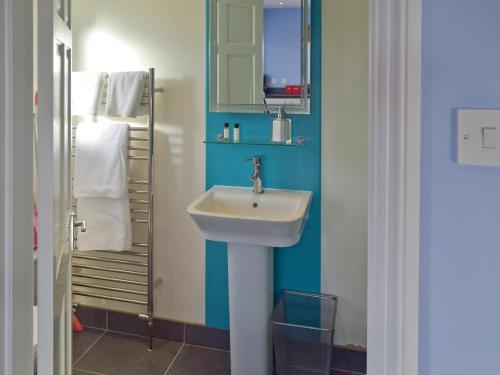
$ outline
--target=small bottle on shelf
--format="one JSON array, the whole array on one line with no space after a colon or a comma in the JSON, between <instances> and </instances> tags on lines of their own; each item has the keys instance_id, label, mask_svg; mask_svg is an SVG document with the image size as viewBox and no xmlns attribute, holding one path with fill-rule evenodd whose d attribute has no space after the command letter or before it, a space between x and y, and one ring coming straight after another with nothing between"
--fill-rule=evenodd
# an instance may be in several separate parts
<instances>
[{"instance_id":1,"label":"small bottle on shelf","mask_svg":"<svg viewBox=\"0 0 500 375\"><path fill-rule=\"evenodd\" d=\"M224 141L227 142L229 141L229 123L225 123L224 126L224 134L223 132Z\"/></svg>"},{"instance_id":2,"label":"small bottle on shelf","mask_svg":"<svg viewBox=\"0 0 500 375\"><path fill-rule=\"evenodd\" d=\"M233 142L235 143L239 143L240 141L240 127L238 123L237 122L234 126L233 137Z\"/></svg>"}]
</instances>

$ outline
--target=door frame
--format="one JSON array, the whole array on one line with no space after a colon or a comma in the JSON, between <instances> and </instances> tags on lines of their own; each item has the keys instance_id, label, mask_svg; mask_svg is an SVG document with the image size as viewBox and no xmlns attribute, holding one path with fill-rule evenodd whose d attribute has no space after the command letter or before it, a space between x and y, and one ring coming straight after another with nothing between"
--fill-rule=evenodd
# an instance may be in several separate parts
<instances>
[{"instance_id":1,"label":"door frame","mask_svg":"<svg viewBox=\"0 0 500 375\"><path fill-rule=\"evenodd\" d=\"M368 375L419 375L419 280L420 222L421 100L422 36L422 0L369 0L370 92L369 157L368 273Z\"/></svg>"},{"instance_id":2,"label":"door frame","mask_svg":"<svg viewBox=\"0 0 500 375\"><path fill-rule=\"evenodd\" d=\"M369 0L370 12L370 135L368 255L368 375L417 375L419 352L419 284L421 97L421 0ZM30 251L19 251L33 245L26 233L31 231L32 215L31 171L32 167L32 60L32 0L0 0L3 17L0 17L0 50L4 52L0 64L0 113L4 113L0 126L0 212L2 218L0 228L0 265L2 272L0 299L0 367L4 374L30 373L32 369L32 345L33 259Z\"/></svg>"},{"instance_id":3,"label":"door frame","mask_svg":"<svg viewBox=\"0 0 500 375\"><path fill-rule=\"evenodd\" d=\"M0 0L0 170L0 330L3 334L0 338L0 373L8 375L33 373L33 313L34 291L33 230L32 148L33 120L33 46L33 5L32 0Z\"/></svg>"}]
</instances>

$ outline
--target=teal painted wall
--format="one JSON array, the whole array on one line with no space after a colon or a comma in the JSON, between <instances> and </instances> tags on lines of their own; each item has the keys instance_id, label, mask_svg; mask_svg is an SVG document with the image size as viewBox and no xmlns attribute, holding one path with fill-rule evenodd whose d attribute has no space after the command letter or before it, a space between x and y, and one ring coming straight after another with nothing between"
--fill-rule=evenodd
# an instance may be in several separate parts
<instances>
[{"instance_id":1,"label":"teal painted wall","mask_svg":"<svg viewBox=\"0 0 500 375\"><path fill-rule=\"evenodd\" d=\"M312 22L311 53L311 89L312 93L311 114L289 116L293 119L292 128L294 136L302 135L311 139L311 144L306 147L283 147L210 144L206 146L206 189L216 185L252 186L249 180L252 170L252 165L245 161L248 157L258 154L264 156L263 182L265 188L276 188L308 190L314 193L309 219L300 242L294 247L275 250L274 276L276 293L285 288L304 291L319 292L321 287L321 248L320 244L321 226L320 204L321 186L321 0L312 0L311 14ZM227 244L207 241L206 246L206 324L211 327L227 329L229 325L227 261ZM258 114L245 114L211 113L208 109L208 87L207 89L207 139L215 139L222 131L224 122L239 123L241 127L241 137L270 138L272 115Z\"/></svg>"}]
</instances>

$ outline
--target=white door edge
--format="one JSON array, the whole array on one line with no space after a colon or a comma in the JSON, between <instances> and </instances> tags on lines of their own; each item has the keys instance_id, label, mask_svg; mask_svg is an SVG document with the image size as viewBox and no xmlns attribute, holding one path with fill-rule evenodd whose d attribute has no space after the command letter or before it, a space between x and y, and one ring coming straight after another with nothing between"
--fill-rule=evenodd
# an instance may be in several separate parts
<instances>
[{"instance_id":1,"label":"white door edge","mask_svg":"<svg viewBox=\"0 0 500 375\"><path fill-rule=\"evenodd\" d=\"M34 295L33 255L32 158L32 94L33 90L32 63L33 59L32 0L0 0L0 69L0 165L0 241L0 333L0 373L8 375L33 373L33 301Z\"/></svg>"},{"instance_id":2,"label":"white door edge","mask_svg":"<svg viewBox=\"0 0 500 375\"><path fill-rule=\"evenodd\" d=\"M419 307L420 195L421 97L421 35L422 15L421 0L370 0L370 134L368 255L368 375L418 375L419 343Z\"/></svg>"}]
</instances>

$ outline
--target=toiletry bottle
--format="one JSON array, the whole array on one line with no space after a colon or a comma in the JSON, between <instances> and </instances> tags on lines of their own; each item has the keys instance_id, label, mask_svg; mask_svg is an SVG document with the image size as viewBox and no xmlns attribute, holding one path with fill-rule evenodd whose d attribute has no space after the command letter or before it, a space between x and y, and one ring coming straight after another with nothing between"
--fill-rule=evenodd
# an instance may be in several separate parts
<instances>
[{"instance_id":1,"label":"toiletry bottle","mask_svg":"<svg viewBox=\"0 0 500 375\"><path fill-rule=\"evenodd\" d=\"M225 123L224 126L224 140L225 142L229 141L229 123Z\"/></svg>"},{"instance_id":2,"label":"toiletry bottle","mask_svg":"<svg viewBox=\"0 0 500 375\"><path fill-rule=\"evenodd\" d=\"M287 143L291 143L292 139L291 130L291 119L285 118L285 113L282 107L280 107L277 118L272 120L272 142Z\"/></svg>"},{"instance_id":3,"label":"toiletry bottle","mask_svg":"<svg viewBox=\"0 0 500 375\"><path fill-rule=\"evenodd\" d=\"M238 123L237 122L234 126L233 137L233 142L235 143L239 143L240 139L240 127Z\"/></svg>"}]
</instances>

